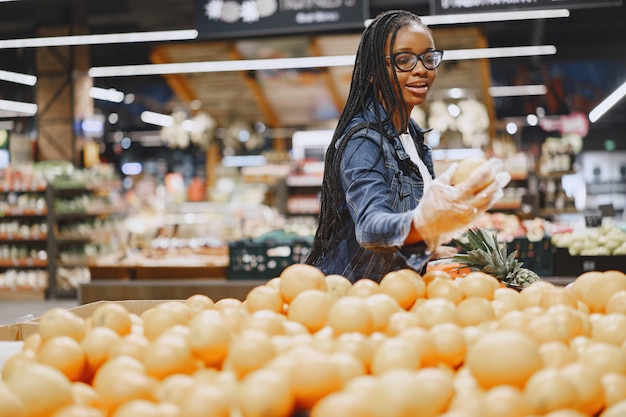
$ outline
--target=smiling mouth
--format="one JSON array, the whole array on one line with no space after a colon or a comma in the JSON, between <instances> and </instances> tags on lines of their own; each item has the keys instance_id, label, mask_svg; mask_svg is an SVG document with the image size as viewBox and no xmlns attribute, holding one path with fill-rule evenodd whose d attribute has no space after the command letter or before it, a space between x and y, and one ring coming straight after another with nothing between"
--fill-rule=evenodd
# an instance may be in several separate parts
<instances>
[{"instance_id":1,"label":"smiling mouth","mask_svg":"<svg viewBox=\"0 0 626 417\"><path fill-rule=\"evenodd\" d=\"M428 84L424 82L425 83L419 83L407 84L406 86L407 88L422 89L428 89Z\"/></svg>"}]
</instances>

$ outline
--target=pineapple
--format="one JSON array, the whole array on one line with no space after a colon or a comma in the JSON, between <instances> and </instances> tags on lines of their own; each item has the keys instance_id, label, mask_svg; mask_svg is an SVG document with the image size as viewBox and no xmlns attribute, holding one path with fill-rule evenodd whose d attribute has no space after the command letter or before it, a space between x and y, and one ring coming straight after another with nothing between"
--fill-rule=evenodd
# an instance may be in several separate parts
<instances>
[{"instance_id":1,"label":"pineapple","mask_svg":"<svg viewBox=\"0 0 626 417\"><path fill-rule=\"evenodd\" d=\"M535 272L523 267L523 263L516 259L517 251L507 254L507 250L506 246L498 241L496 233L491 233L484 229L480 228L470 229L466 232L467 242L456 239L452 240L467 253L460 253L452 256L450 259L489 274L493 276L506 285L515 288L523 288L541 279Z\"/></svg>"}]
</instances>

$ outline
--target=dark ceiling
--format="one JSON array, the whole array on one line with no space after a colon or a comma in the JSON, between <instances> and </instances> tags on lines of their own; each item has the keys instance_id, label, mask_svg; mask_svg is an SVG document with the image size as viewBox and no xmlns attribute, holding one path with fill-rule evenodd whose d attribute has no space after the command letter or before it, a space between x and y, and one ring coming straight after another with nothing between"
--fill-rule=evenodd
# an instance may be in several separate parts
<instances>
[{"instance_id":1,"label":"dark ceiling","mask_svg":"<svg viewBox=\"0 0 626 417\"><path fill-rule=\"evenodd\" d=\"M498 83L498 76L508 77L521 65L533 72L540 72L543 62L559 62L561 70L569 65L582 65L603 62L608 69L609 88L615 88L622 82L626 81L626 23L626 6L573 9L569 19L552 19L541 21L528 21L482 24L477 26L485 34L490 46L509 46L543 44L554 44L558 50L557 56L552 58L527 58L517 61L510 59L492 63L492 82ZM0 39L7 39L38 36L40 27L67 26L70 22L86 29L88 33L103 33L181 29L194 28L194 0L113 0L101 1L79 0L20 0L0 3ZM158 43L104 45L91 47L91 65L98 66L150 63L150 52ZM30 49L0 50L0 69L30 73L34 73L34 51ZM387 9L406 9L421 15L429 15L429 0L369 0L370 18ZM167 101L167 84L159 77L144 77L132 80L124 79L108 80L103 87L116 87L128 91L130 82L138 89L143 84L154 91L162 91L163 99ZM0 98L31 101L33 93L31 88L0 81ZM626 122L626 106L620 103L620 108L612 113L604 122L624 126ZM508 108L506 103L497 103L502 116L514 115L504 113L516 111Z\"/></svg>"}]
</instances>

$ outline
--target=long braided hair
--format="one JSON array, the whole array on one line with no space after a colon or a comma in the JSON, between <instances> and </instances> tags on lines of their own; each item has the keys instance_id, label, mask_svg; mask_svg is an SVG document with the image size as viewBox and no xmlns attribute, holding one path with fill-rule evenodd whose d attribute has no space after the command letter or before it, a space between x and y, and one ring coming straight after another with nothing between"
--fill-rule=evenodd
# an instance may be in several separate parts
<instances>
[{"instance_id":1,"label":"long braided hair","mask_svg":"<svg viewBox=\"0 0 626 417\"><path fill-rule=\"evenodd\" d=\"M402 121L402 132L407 130L410 117L402 96L399 92L399 82L395 71L392 71L393 79L389 76L386 56L391 55L398 30L403 27L415 23L429 30L417 15L404 10L392 10L379 14L364 31L357 50L348 98L337 125L325 156L324 177L321 192L321 205L319 223L310 254L306 262L312 264L319 260L333 246L333 233L339 230L343 221L340 210L345 198L342 186L339 168L345 147L351 135L365 127L374 129L381 133L381 140L389 136L386 127L393 123L393 115L399 113ZM376 116L376 122L365 125L357 125L345 132L355 116L365 110L369 100L373 100ZM337 148L336 143L345 133L345 138ZM385 114L380 114L381 105L386 110ZM388 38L390 41L389 50L385 50Z\"/></svg>"}]
</instances>

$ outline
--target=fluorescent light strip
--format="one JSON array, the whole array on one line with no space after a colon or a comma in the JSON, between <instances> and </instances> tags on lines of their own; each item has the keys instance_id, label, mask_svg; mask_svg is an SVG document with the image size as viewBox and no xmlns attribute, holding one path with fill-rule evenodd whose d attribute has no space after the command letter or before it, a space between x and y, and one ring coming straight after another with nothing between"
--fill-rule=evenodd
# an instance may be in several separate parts
<instances>
[{"instance_id":1,"label":"fluorescent light strip","mask_svg":"<svg viewBox=\"0 0 626 417\"><path fill-rule=\"evenodd\" d=\"M8 71L4 70L0 70L0 80L2 80L25 85L34 86L37 81L37 77L32 75L25 74Z\"/></svg>"},{"instance_id":2,"label":"fluorescent light strip","mask_svg":"<svg viewBox=\"0 0 626 417\"><path fill-rule=\"evenodd\" d=\"M140 116L140 119L145 123L151 124L159 126L166 127L173 125L173 117L168 115L158 113L149 111L143 111Z\"/></svg>"},{"instance_id":3,"label":"fluorescent light strip","mask_svg":"<svg viewBox=\"0 0 626 417\"><path fill-rule=\"evenodd\" d=\"M17 113L21 113L27 115L33 115L37 113L37 106L36 104L21 102L0 99L0 110L12 111Z\"/></svg>"},{"instance_id":4,"label":"fluorescent light strip","mask_svg":"<svg viewBox=\"0 0 626 417\"><path fill-rule=\"evenodd\" d=\"M354 65L355 55L341 55L337 56L329 56L269 59L221 61L191 62L187 63L153 64L101 67L93 67L88 71L89 76L94 78L109 77L197 73L283 69L348 66ZM456 60L490 58L545 55L557 53L555 46L540 46L468 49L445 51L444 60Z\"/></svg>"},{"instance_id":5,"label":"fluorescent light strip","mask_svg":"<svg viewBox=\"0 0 626 417\"><path fill-rule=\"evenodd\" d=\"M113 102L118 103L122 102L124 100L125 94L122 92L112 88L110 89L106 89L95 87L91 87L89 91L89 96L95 99Z\"/></svg>"},{"instance_id":6,"label":"fluorescent light strip","mask_svg":"<svg viewBox=\"0 0 626 417\"><path fill-rule=\"evenodd\" d=\"M343 55L341 56L329 56L294 58L263 59L249 60L215 61L180 63L162 64L152 64L104 67L94 67L89 70L88 75L94 78L105 77L149 75L219 72L282 69L287 69L322 67L349 66L354 65L355 55Z\"/></svg>"},{"instance_id":7,"label":"fluorescent light strip","mask_svg":"<svg viewBox=\"0 0 626 417\"><path fill-rule=\"evenodd\" d=\"M543 55L551 55L556 54L557 51L555 46L551 45L541 45L539 46L500 47L492 48L462 49L445 51L444 56L444 60L466 60L473 59L496 58L517 57Z\"/></svg>"},{"instance_id":8,"label":"fluorescent light strip","mask_svg":"<svg viewBox=\"0 0 626 417\"><path fill-rule=\"evenodd\" d=\"M69 46L82 45L132 43L160 41L189 40L197 39L198 31L194 29L187 30L158 31L146 32L139 32L108 34L102 34L82 35L51 37L31 38L18 39L0 40L0 49L36 47Z\"/></svg>"},{"instance_id":9,"label":"fluorescent light strip","mask_svg":"<svg viewBox=\"0 0 626 417\"><path fill-rule=\"evenodd\" d=\"M589 120L593 123L597 121L601 117L608 111L620 100L626 95L626 82L625 82L605 99L594 108L589 114Z\"/></svg>"},{"instance_id":10,"label":"fluorescent light strip","mask_svg":"<svg viewBox=\"0 0 626 417\"><path fill-rule=\"evenodd\" d=\"M489 92L490 96L495 97L525 96L536 95L545 95L547 92L547 87L544 85L518 85L514 86L493 86L489 88Z\"/></svg>"},{"instance_id":11,"label":"fluorescent light strip","mask_svg":"<svg viewBox=\"0 0 626 417\"><path fill-rule=\"evenodd\" d=\"M516 11L504 12L472 13L429 16L422 16L421 18L424 23L430 26L452 24L490 22L502 21L526 20L552 18L566 18L570 16L570 11L567 9L553 9L549 10Z\"/></svg>"}]
</instances>

